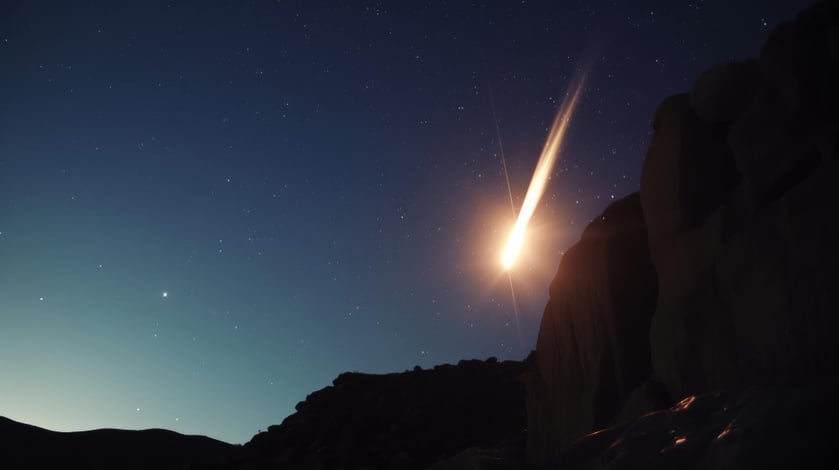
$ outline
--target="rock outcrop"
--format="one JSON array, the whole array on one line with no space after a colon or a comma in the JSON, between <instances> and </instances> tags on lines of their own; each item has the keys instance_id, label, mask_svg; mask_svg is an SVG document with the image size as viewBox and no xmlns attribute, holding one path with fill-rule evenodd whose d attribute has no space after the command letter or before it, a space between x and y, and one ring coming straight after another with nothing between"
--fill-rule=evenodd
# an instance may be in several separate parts
<instances>
[{"instance_id":1,"label":"rock outcrop","mask_svg":"<svg viewBox=\"0 0 839 470\"><path fill-rule=\"evenodd\" d=\"M560 450L578 438L609 423L624 405L629 397L651 374L648 333L656 297L656 278L647 246L647 237L638 193L614 203L584 231L580 241L565 254L550 288L550 299L544 311L535 354L528 360L528 454L535 462L543 462L556 456Z\"/></svg>"},{"instance_id":2,"label":"rock outcrop","mask_svg":"<svg viewBox=\"0 0 839 470\"><path fill-rule=\"evenodd\" d=\"M521 378L523 367L522 362L464 360L457 364L384 375L344 373L334 380L333 385L313 393L297 406L297 412L286 418L282 423L254 436L224 468L241 468L396 469L403 470L422 469L471 447L492 447L510 436L523 433L526 423L524 388Z\"/></svg>"},{"instance_id":3,"label":"rock outcrop","mask_svg":"<svg viewBox=\"0 0 839 470\"><path fill-rule=\"evenodd\" d=\"M839 3L823 1L771 34L758 60L715 67L699 78L690 93L669 98L659 107L654 120L654 133L643 167L641 197L652 256L658 276L659 296L650 336L655 375L675 398L716 389L778 384L802 384L835 379L837 320L839 297L834 293L835 279L839 279L839 208L834 193L839 155L839 64L831 54L831 36L839 25Z\"/></svg>"},{"instance_id":4,"label":"rock outcrop","mask_svg":"<svg viewBox=\"0 0 839 470\"><path fill-rule=\"evenodd\" d=\"M591 431L634 418L673 399L712 393L738 398L751 389L744 403L764 414L766 427L785 420L784 411L799 406L801 390L837 390L839 298L834 289L839 275L839 208L834 192L839 170L839 1L821 1L772 33L757 59L720 65L702 74L689 92L663 100L653 119L653 134L642 171L639 209L636 195L611 207L585 231L580 241L563 257L541 325L536 352L528 368L528 459L538 463L560 460L573 467L570 455L581 452L573 440ZM773 438L756 423L744 431L736 465L720 452L712 433L739 408L728 402L716 408L723 419L693 438L674 444L663 428L678 429L678 408L583 440L588 450L604 443L614 455L647 455L608 462L609 468L631 468L635 465L669 468L704 461L711 469L762 461L756 441L770 446ZM639 437L660 432L646 426L662 418L661 442ZM768 401L755 397L778 387L789 390ZM798 451L807 447L800 439Z\"/></svg>"},{"instance_id":5,"label":"rock outcrop","mask_svg":"<svg viewBox=\"0 0 839 470\"><path fill-rule=\"evenodd\" d=\"M818 468L835 459L835 423L839 413L833 403L836 390L815 387L806 389L775 387L735 394L718 392L686 397L673 407L645 415L634 421L592 433L577 441L560 455L556 468L567 470L593 470L597 469L626 470L641 468L666 469L682 469L686 468L763 470L767 469Z\"/></svg>"}]
</instances>

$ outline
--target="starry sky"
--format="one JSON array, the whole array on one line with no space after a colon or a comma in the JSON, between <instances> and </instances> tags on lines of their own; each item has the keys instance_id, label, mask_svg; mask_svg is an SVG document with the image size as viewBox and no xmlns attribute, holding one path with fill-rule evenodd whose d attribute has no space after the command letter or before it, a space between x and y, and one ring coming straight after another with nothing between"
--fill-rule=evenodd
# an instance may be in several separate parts
<instances>
[{"instance_id":1,"label":"starry sky","mask_svg":"<svg viewBox=\"0 0 839 470\"><path fill-rule=\"evenodd\" d=\"M241 443L293 412L293 405L343 371L391 372L472 358L522 359L533 348L549 284L563 252L610 202L637 190L653 111L662 98L688 89L699 72L716 63L756 56L770 30L809 1L393 1L4 1L0 7L0 415L55 430L161 427ZM531 223L524 253L508 279L498 262L513 216L501 158L503 147L514 205L521 204L546 135L570 80L583 71L590 75L549 185Z\"/></svg>"}]
</instances>

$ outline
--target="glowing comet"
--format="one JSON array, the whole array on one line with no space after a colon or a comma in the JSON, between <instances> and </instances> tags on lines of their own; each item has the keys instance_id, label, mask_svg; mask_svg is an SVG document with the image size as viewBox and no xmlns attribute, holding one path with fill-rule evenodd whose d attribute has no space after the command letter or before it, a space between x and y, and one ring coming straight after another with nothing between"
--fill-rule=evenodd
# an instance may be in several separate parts
<instances>
[{"instance_id":1,"label":"glowing comet","mask_svg":"<svg viewBox=\"0 0 839 470\"><path fill-rule=\"evenodd\" d=\"M542 151L526 194L524 202L505 246L501 260L501 264L505 270L510 270L515 263L521 251L525 238L527 226L542 196L555 163L572 115L582 93L587 75L583 74L572 83L568 92L562 102Z\"/></svg>"}]
</instances>

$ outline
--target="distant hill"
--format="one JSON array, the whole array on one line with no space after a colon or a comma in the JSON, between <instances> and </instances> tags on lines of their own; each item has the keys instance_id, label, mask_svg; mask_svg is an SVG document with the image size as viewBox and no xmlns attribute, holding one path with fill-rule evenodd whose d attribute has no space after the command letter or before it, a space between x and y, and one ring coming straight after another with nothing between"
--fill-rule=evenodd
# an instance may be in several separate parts
<instances>
[{"instance_id":1,"label":"distant hill","mask_svg":"<svg viewBox=\"0 0 839 470\"><path fill-rule=\"evenodd\" d=\"M456 364L442 364L430 369L415 368L409 371L379 375L350 372L339 375L331 385L308 395L282 423L256 435L244 446L236 446L202 436L188 436L161 429L134 431L108 429L80 432L54 432L0 417L0 469L187 469L196 470L368 468L377 469L421 470L470 448L488 448L510 460L523 463L526 419L524 384L522 380L525 365L520 361L463 360Z\"/></svg>"},{"instance_id":2,"label":"distant hill","mask_svg":"<svg viewBox=\"0 0 839 470\"><path fill-rule=\"evenodd\" d=\"M195 464L204 465L221 461L239 447L203 436L189 436L166 430L154 429L133 431L127 430L106 429L78 432L57 432L17 422L0 416L0 469L37 469L41 468L62 469L72 468L101 469L183 469Z\"/></svg>"}]
</instances>

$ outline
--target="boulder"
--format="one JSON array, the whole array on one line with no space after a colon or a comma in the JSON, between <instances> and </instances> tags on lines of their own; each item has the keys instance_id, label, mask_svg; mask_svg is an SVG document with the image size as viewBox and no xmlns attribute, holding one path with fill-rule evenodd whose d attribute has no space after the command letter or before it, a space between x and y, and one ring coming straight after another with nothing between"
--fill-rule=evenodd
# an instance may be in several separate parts
<instances>
[{"instance_id":1,"label":"boulder","mask_svg":"<svg viewBox=\"0 0 839 470\"><path fill-rule=\"evenodd\" d=\"M550 288L550 298L542 319L535 354L527 361L528 407L528 458L535 462L545 462L557 456L562 449L578 438L608 423L619 411L631 393L649 377L651 371L648 336L650 319L655 305L656 291L655 273L647 250L647 237L638 193L612 204L586 228L579 242L565 253Z\"/></svg>"}]
</instances>

